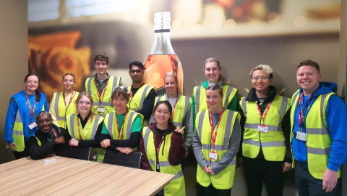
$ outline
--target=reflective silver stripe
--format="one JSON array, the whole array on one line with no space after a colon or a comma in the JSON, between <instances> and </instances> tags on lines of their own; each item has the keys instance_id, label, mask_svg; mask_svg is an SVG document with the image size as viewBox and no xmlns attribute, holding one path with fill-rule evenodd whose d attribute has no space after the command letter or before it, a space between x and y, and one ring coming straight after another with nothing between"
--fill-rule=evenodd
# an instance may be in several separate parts
<instances>
[{"instance_id":1,"label":"reflective silver stripe","mask_svg":"<svg viewBox=\"0 0 347 196\"><path fill-rule=\"evenodd\" d=\"M54 106L55 107L55 111L57 120L61 120L65 121L65 116L63 117L59 116L58 109L59 105L58 107L59 103L59 100L61 92L57 92L56 94Z\"/></svg>"},{"instance_id":2,"label":"reflective silver stripe","mask_svg":"<svg viewBox=\"0 0 347 196\"><path fill-rule=\"evenodd\" d=\"M324 105L325 99L327 98L328 94L323 94L321 98L320 114L321 116L322 129L322 133L327 134L331 133L330 132L326 126L325 127L323 115Z\"/></svg>"},{"instance_id":3,"label":"reflective silver stripe","mask_svg":"<svg viewBox=\"0 0 347 196\"><path fill-rule=\"evenodd\" d=\"M127 125L127 134L126 135L128 140L130 138L131 132L132 119L135 114L135 112L132 112L130 115Z\"/></svg>"},{"instance_id":4,"label":"reflective silver stripe","mask_svg":"<svg viewBox=\"0 0 347 196\"><path fill-rule=\"evenodd\" d=\"M247 110L246 99L245 101L246 97L245 97L242 99L242 103L241 101L242 105L245 118L246 116L247 118Z\"/></svg>"},{"instance_id":5,"label":"reflective silver stripe","mask_svg":"<svg viewBox=\"0 0 347 196\"><path fill-rule=\"evenodd\" d=\"M187 113L190 101L190 97L185 97L185 104L184 115L188 114Z\"/></svg>"},{"instance_id":6,"label":"reflective silver stripe","mask_svg":"<svg viewBox=\"0 0 347 196\"><path fill-rule=\"evenodd\" d=\"M141 110L143 106L143 103L145 99L147 92L150 87L151 86L146 86L143 92L141 99L140 106L139 110Z\"/></svg>"},{"instance_id":7,"label":"reflective silver stripe","mask_svg":"<svg viewBox=\"0 0 347 196\"><path fill-rule=\"evenodd\" d=\"M262 147L278 147L282 146L285 147L285 141L271 141L269 142L261 142Z\"/></svg>"},{"instance_id":8,"label":"reflective silver stripe","mask_svg":"<svg viewBox=\"0 0 347 196\"><path fill-rule=\"evenodd\" d=\"M328 129L311 128L306 128L306 132L307 134L311 134L320 135L329 134L327 130ZM322 126L324 126L323 124Z\"/></svg>"},{"instance_id":9,"label":"reflective silver stripe","mask_svg":"<svg viewBox=\"0 0 347 196\"><path fill-rule=\"evenodd\" d=\"M230 163L228 166L231 166L236 164L236 159L234 158Z\"/></svg>"},{"instance_id":10,"label":"reflective silver stripe","mask_svg":"<svg viewBox=\"0 0 347 196\"><path fill-rule=\"evenodd\" d=\"M111 95L117 86L118 77L115 76L113 77L114 79L112 88Z\"/></svg>"},{"instance_id":11,"label":"reflective silver stripe","mask_svg":"<svg viewBox=\"0 0 347 196\"><path fill-rule=\"evenodd\" d=\"M293 96L292 102L292 106L294 106L294 103L299 93L299 91L297 91Z\"/></svg>"},{"instance_id":12,"label":"reflective silver stripe","mask_svg":"<svg viewBox=\"0 0 347 196\"><path fill-rule=\"evenodd\" d=\"M99 123L98 123L100 119L100 116L96 116L98 117L95 119L92 131L91 135L90 140L94 139L97 129Z\"/></svg>"},{"instance_id":13,"label":"reflective silver stripe","mask_svg":"<svg viewBox=\"0 0 347 196\"><path fill-rule=\"evenodd\" d=\"M205 110L201 112L199 118L198 126L199 132L199 136L201 142L202 127L204 118L204 117L206 110Z\"/></svg>"},{"instance_id":14,"label":"reflective silver stripe","mask_svg":"<svg viewBox=\"0 0 347 196\"><path fill-rule=\"evenodd\" d=\"M161 167L167 167L172 165L168 162L170 161L159 161L160 168Z\"/></svg>"},{"instance_id":15,"label":"reflective silver stripe","mask_svg":"<svg viewBox=\"0 0 347 196\"><path fill-rule=\"evenodd\" d=\"M109 113L108 126L108 132L112 139L113 139L113 118L115 114L115 112L111 112L113 113Z\"/></svg>"},{"instance_id":16,"label":"reflective silver stripe","mask_svg":"<svg viewBox=\"0 0 347 196\"><path fill-rule=\"evenodd\" d=\"M24 135L24 132L22 131L17 131L13 130L13 135Z\"/></svg>"},{"instance_id":17,"label":"reflective silver stripe","mask_svg":"<svg viewBox=\"0 0 347 196\"><path fill-rule=\"evenodd\" d=\"M215 150L221 151L226 150L228 150L229 147L227 143L226 145L215 145ZM202 144L202 148L209 151L211 150L211 145L209 144Z\"/></svg>"},{"instance_id":18,"label":"reflective silver stripe","mask_svg":"<svg viewBox=\"0 0 347 196\"><path fill-rule=\"evenodd\" d=\"M228 105L227 104L229 98L233 90L233 87L229 86L225 95L225 99L224 106L226 109Z\"/></svg>"},{"instance_id":19,"label":"reflective silver stripe","mask_svg":"<svg viewBox=\"0 0 347 196\"><path fill-rule=\"evenodd\" d=\"M178 122L174 122L172 123L176 126L180 126L181 128L182 123Z\"/></svg>"},{"instance_id":20,"label":"reflective silver stripe","mask_svg":"<svg viewBox=\"0 0 347 196\"><path fill-rule=\"evenodd\" d=\"M249 139L245 139L244 138L243 143L246 144L252 145L260 147L260 142L258 141L253 140Z\"/></svg>"},{"instance_id":21,"label":"reflective silver stripe","mask_svg":"<svg viewBox=\"0 0 347 196\"><path fill-rule=\"evenodd\" d=\"M279 123L283 122L282 121L283 116L284 116L288 101L288 98L284 97L282 97L282 101L281 106L279 112L280 119L279 117Z\"/></svg>"},{"instance_id":22,"label":"reflective silver stripe","mask_svg":"<svg viewBox=\"0 0 347 196\"><path fill-rule=\"evenodd\" d=\"M282 128L279 126L265 125L267 126L269 131L282 131ZM246 123L245 124L244 128L254 129L258 129L258 124L254 124Z\"/></svg>"},{"instance_id":23,"label":"reflective silver stripe","mask_svg":"<svg viewBox=\"0 0 347 196\"><path fill-rule=\"evenodd\" d=\"M181 177L182 175L183 177L183 173L182 170L180 171L179 172L175 174L175 177L171 180L175 180Z\"/></svg>"},{"instance_id":24,"label":"reflective silver stripe","mask_svg":"<svg viewBox=\"0 0 347 196\"><path fill-rule=\"evenodd\" d=\"M111 106L111 103L107 102L102 102L101 105L104 106ZM94 101L93 106L100 106L99 102L95 102Z\"/></svg>"},{"instance_id":25,"label":"reflective silver stripe","mask_svg":"<svg viewBox=\"0 0 347 196\"><path fill-rule=\"evenodd\" d=\"M195 106L196 104L196 109L195 113L197 114L199 112L200 102L200 93L202 86L197 86L196 90L197 88L196 94L195 101L196 99Z\"/></svg>"},{"instance_id":26,"label":"reflective silver stripe","mask_svg":"<svg viewBox=\"0 0 347 196\"><path fill-rule=\"evenodd\" d=\"M323 149L317 148L313 148L307 147L307 153L321 155L329 155L330 153L330 148Z\"/></svg>"},{"instance_id":27,"label":"reflective silver stripe","mask_svg":"<svg viewBox=\"0 0 347 196\"><path fill-rule=\"evenodd\" d=\"M156 165L155 161L150 159L148 159L149 164L152 165Z\"/></svg>"},{"instance_id":28,"label":"reflective silver stripe","mask_svg":"<svg viewBox=\"0 0 347 196\"><path fill-rule=\"evenodd\" d=\"M72 136L70 137L75 138L74 135L74 119L76 114L72 114L70 117L70 125L71 131L70 129L71 135Z\"/></svg>"},{"instance_id":29,"label":"reflective silver stripe","mask_svg":"<svg viewBox=\"0 0 347 196\"><path fill-rule=\"evenodd\" d=\"M231 125L234 113L233 111L229 111L228 114L228 118L226 124L226 128L224 136L223 146L226 147L224 146L228 147L230 137L231 133ZM218 150L217 147L216 145L216 150ZM223 147L222 149L224 149Z\"/></svg>"},{"instance_id":30,"label":"reflective silver stripe","mask_svg":"<svg viewBox=\"0 0 347 196\"><path fill-rule=\"evenodd\" d=\"M144 143L145 153L147 153L147 150L148 140L150 132L150 128L148 126L147 129L145 131L144 139Z\"/></svg>"},{"instance_id":31,"label":"reflective silver stripe","mask_svg":"<svg viewBox=\"0 0 347 196\"><path fill-rule=\"evenodd\" d=\"M87 87L86 91L87 89L87 93L91 94L91 82L93 78L94 77L90 77L89 79L88 77Z\"/></svg>"},{"instance_id":32,"label":"reflective silver stripe","mask_svg":"<svg viewBox=\"0 0 347 196\"><path fill-rule=\"evenodd\" d=\"M18 110L16 115L15 122L20 123L22 123L21 118L19 112L19 110Z\"/></svg>"}]
</instances>

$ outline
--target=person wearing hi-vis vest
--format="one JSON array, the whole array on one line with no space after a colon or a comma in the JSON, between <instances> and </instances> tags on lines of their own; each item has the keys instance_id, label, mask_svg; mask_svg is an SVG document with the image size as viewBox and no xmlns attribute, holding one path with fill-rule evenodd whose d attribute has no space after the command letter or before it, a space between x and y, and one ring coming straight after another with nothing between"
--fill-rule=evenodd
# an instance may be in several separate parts
<instances>
[{"instance_id":1,"label":"person wearing hi-vis vest","mask_svg":"<svg viewBox=\"0 0 347 196\"><path fill-rule=\"evenodd\" d=\"M156 90L152 87L148 85L143 83L144 70L144 66L141 62L137 61L136 61L129 63L129 74L132 80L132 85L128 87L128 91L130 92L130 99L128 104L128 108L131 110L135 111L143 115L144 119L147 124L152 112L156 95Z\"/></svg>"},{"instance_id":2,"label":"person wearing hi-vis vest","mask_svg":"<svg viewBox=\"0 0 347 196\"><path fill-rule=\"evenodd\" d=\"M62 81L64 86L64 91L54 93L53 97L51 101L49 110L53 120L53 123L57 126L65 129L66 127L66 116L77 113L76 112L76 107L75 103L79 94L80 93L73 90L73 86L75 82L75 78L73 74L69 73L66 73L63 77Z\"/></svg>"},{"instance_id":3,"label":"person wearing hi-vis vest","mask_svg":"<svg viewBox=\"0 0 347 196\"><path fill-rule=\"evenodd\" d=\"M193 139L193 149L198 164L197 167L197 195L200 196L225 196L230 196L234 180L236 161L236 156L238 151L240 140L240 129L239 116L238 112L223 108L222 104L223 100L223 89L219 84L211 83L207 85L206 96L206 101L209 109L201 111L197 114Z\"/></svg>"},{"instance_id":4,"label":"person wearing hi-vis vest","mask_svg":"<svg viewBox=\"0 0 347 196\"><path fill-rule=\"evenodd\" d=\"M38 89L39 83L39 78L34 74L28 74L24 79L26 90L20 92L12 96L9 105L6 118L4 132L4 139L7 143L8 147L14 152L15 159L19 159L23 157L29 156L28 149L27 147L29 138L35 134L37 130L36 122L36 115L42 111L48 111L49 107L46 99L46 95L36 90Z\"/></svg>"},{"instance_id":5,"label":"person wearing hi-vis vest","mask_svg":"<svg viewBox=\"0 0 347 196\"><path fill-rule=\"evenodd\" d=\"M277 95L275 87L270 85L273 80L273 69L268 65L264 65L260 64L253 69L250 73L251 81L253 88L251 88L247 96L241 98L239 110L241 117L240 122L243 140L238 153L240 163L243 167L247 186L248 196L261 196L263 187L265 185L269 196L279 196L283 195L284 177L284 173L291 169L292 158L290 144L290 115L291 99Z\"/></svg>"},{"instance_id":6,"label":"person wearing hi-vis vest","mask_svg":"<svg viewBox=\"0 0 347 196\"><path fill-rule=\"evenodd\" d=\"M100 140L94 136L98 135L101 132L103 124L103 117L92 112L91 109L93 106L93 101L91 95L85 92L81 92L76 101L77 110L77 114L74 114L67 116L67 120L66 124L67 126L67 130L64 135L65 141L69 143L70 146L77 147L92 147L90 153L89 160L97 161L98 162L102 162L104 158L105 151L100 145Z\"/></svg>"},{"instance_id":7,"label":"person wearing hi-vis vest","mask_svg":"<svg viewBox=\"0 0 347 196\"><path fill-rule=\"evenodd\" d=\"M173 108L172 119L175 126L181 127L185 126L184 132L184 136L187 153L191 147L193 132L193 128L191 108L191 101L190 97L185 96L178 93L178 82L177 75L172 73L173 72L168 72L164 78L164 85L166 92L166 94L156 97L155 99L154 106L159 101L167 100ZM149 122L154 122L155 120L153 113Z\"/></svg>"},{"instance_id":8,"label":"person wearing hi-vis vest","mask_svg":"<svg viewBox=\"0 0 347 196\"><path fill-rule=\"evenodd\" d=\"M88 78L85 82L85 88L86 92L92 96L94 104L93 105L92 110L95 114L99 114L103 116L108 113L112 112L114 109L110 103L113 90L118 87L122 85L121 82L121 77L111 76L106 72L109 67L109 58L105 53L95 54L93 61L94 63L94 67L97 72L93 77Z\"/></svg>"},{"instance_id":9,"label":"person wearing hi-vis vest","mask_svg":"<svg viewBox=\"0 0 347 196\"><path fill-rule=\"evenodd\" d=\"M331 82L320 82L321 76L319 65L315 62L311 60L304 60L298 66L296 76L300 89L293 94L292 98L291 121L291 142L295 168L295 179L296 187L300 196L314 196L319 195L342 196L341 183L341 165L345 162L347 154L347 114L346 107L342 99L336 95L337 85Z\"/></svg>"},{"instance_id":10,"label":"person wearing hi-vis vest","mask_svg":"<svg viewBox=\"0 0 347 196\"><path fill-rule=\"evenodd\" d=\"M168 101L159 101L154 108L155 123L151 123L148 127L143 128L138 151L142 153L141 162L142 169L175 175L175 177L156 195L175 196L182 196L186 195L184 178L182 170L181 164L186 154L185 144L183 138L183 133L184 127L176 127L173 123L171 118L172 114L172 107Z\"/></svg>"},{"instance_id":11,"label":"person wearing hi-vis vest","mask_svg":"<svg viewBox=\"0 0 347 196\"><path fill-rule=\"evenodd\" d=\"M36 118L36 122L38 127L38 131L36 132L35 136L30 136L28 144L29 148L29 152L31 159L35 160L44 158L54 156L60 151L61 144L65 143L64 134L64 129L57 126L53 124L53 120L51 114L45 111L38 113Z\"/></svg>"},{"instance_id":12,"label":"person wearing hi-vis vest","mask_svg":"<svg viewBox=\"0 0 347 196\"><path fill-rule=\"evenodd\" d=\"M112 95L111 100L115 110L105 116L104 123L100 138L102 147L114 152L118 151L122 153L128 154L132 152L134 148L138 147L139 142L141 137L142 123L142 116L138 113L128 109L127 104L129 100L129 94L126 87L121 86L121 87L116 88Z\"/></svg>"}]
</instances>

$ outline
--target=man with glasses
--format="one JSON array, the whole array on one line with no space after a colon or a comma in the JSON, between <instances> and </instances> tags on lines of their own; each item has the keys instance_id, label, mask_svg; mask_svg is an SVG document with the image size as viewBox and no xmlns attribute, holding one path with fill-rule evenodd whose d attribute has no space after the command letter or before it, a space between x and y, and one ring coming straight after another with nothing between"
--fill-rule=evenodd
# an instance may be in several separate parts
<instances>
[{"instance_id":1,"label":"man with glasses","mask_svg":"<svg viewBox=\"0 0 347 196\"><path fill-rule=\"evenodd\" d=\"M97 72L94 76L87 79L85 83L85 88L87 93L91 94L94 104L92 110L94 113L104 115L113 111L114 109L110 102L112 93L114 89L122 85L121 82L121 77L111 76L106 72L109 67L109 58L105 53L95 54L93 61L94 61L94 67Z\"/></svg>"},{"instance_id":2,"label":"man with glasses","mask_svg":"<svg viewBox=\"0 0 347 196\"><path fill-rule=\"evenodd\" d=\"M47 112L43 111L38 114L36 118L36 122L39 130L36 132L35 136L31 136L28 143L29 147L29 154L31 158L35 160L53 156L60 150L60 144L66 143L65 142L63 135L63 129L59 128L55 125L53 124L53 120L51 114Z\"/></svg>"},{"instance_id":3,"label":"man with glasses","mask_svg":"<svg viewBox=\"0 0 347 196\"><path fill-rule=\"evenodd\" d=\"M130 99L128 105L129 109L133 110L143 115L145 121L148 121L152 113L152 112L154 105L155 98L157 94L154 88L143 83L144 70L144 66L141 62L137 61L136 61L129 63L129 74L132 80L132 85L128 87L128 91L130 92Z\"/></svg>"}]
</instances>

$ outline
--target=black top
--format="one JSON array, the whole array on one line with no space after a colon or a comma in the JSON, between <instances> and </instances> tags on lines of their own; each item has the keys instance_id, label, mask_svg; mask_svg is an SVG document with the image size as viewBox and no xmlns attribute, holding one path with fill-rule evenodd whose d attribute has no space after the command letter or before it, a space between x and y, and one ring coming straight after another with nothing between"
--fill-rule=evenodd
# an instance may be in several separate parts
<instances>
[{"instance_id":1,"label":"black top","mask_svg":"<svg viewBox=\"0 0 347 196\"><path fill-rule=\"evenodd\" d=\"M258 99L256 95L256 91L253 87L245 99L249 102L257 102L259 106L259 108L262 114L265 110L270 102L273 101L276 96L276 90L274 86L270 86L269 88L269 92L268 97L264 98L262 98L262 100ZM289 108L287 112L285 114L282 120L282 124L281 125L285 139L286 148L286 152L284 160L285 162L292 163L292 157L290 143L290 112L291 108ZM242 109L240 105L239 106L238 112L239 112L241 116L240 125L241 125L242 137L243 139L244 127L246 119ZM259 153L256 158L260 159L264 159L264 154L263 156L262 148L261 147ZM238 151L238 156L242 156L242 142L240 142L239 153Z\"/></svg>"},{"instance_id":2,"label":"black top","mask_svg":"<svg viewBox=\"0 0 347 196\"><path fill-rule=\"evenodd\" d=\"M144 120L148 120L150 117L152 113L153 108L154 106L155 98L157 95L157 94L154 88L152 89L151 89L149 93L145 99L143 103L143 108L137 111L136 111L144 116ZM132 86L131 90L133 95L135 95L139 88L133 88Z\"/></svg>"}]
</instances>

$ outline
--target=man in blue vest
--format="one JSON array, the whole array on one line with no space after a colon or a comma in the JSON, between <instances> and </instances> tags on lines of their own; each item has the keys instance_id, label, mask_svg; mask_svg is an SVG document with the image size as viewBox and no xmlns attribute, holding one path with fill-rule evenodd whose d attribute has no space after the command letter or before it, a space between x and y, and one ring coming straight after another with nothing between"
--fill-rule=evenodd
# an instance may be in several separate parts
<instances>
[{"instance_id":1,"label":"man in blue vest","mask_svg":"<svg viewBox=\"0 0 347 196\"><path fill-rule=\"evenodd\" d=\"M299 65L297 69L297 82L300 88L292 97L291 123L292 135L292 146L293 156L295 160L295 179L298 192L300 196L327 195L331 195L338 196L342 195L341 190L341 177L340 167L345 162L347 154L347 116L346 107L342 99L336 95L337 85L331 82L320 82L321 76L319 65L315 62L311 60L304 60Z\"/></svg>"}]
</instances>

